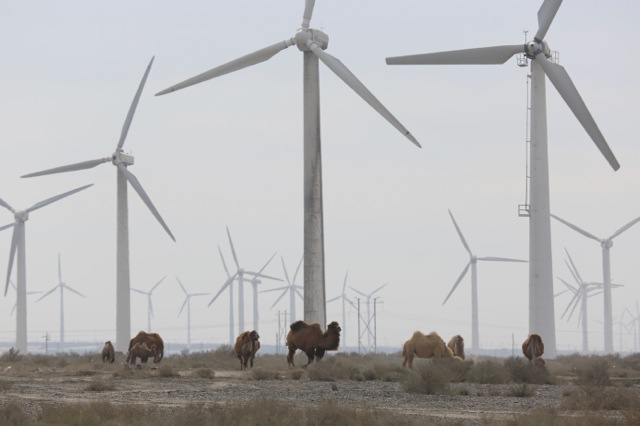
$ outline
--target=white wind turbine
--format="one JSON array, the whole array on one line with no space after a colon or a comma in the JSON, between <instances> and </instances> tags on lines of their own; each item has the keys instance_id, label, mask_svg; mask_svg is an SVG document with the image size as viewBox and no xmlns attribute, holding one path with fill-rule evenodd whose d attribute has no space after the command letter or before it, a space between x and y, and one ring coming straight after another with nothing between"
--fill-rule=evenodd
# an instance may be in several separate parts
<instances>
[{"instance_id":1,"label":"white wind turbine","mask_svg":"<svg viewBox=\"0 0 640 426\"><path fill-rule=\"evenodd\" d=\"M356 292L365 297L366 301L367 318L366 321L365 331L368 337L368 345L369 351L372 347L371 340L373 335L375 331L371 329L371 321L374 320L370 312L371 299L374 299L373 295L389 284L385 283L371 292L367 294L351 286L349 286L352 290ZM358 340L363 336L359 335ZM361 315L359 319L360 322ZM360 315L360 312L357 314Z\"/></svg>"},{"instance_id":2,"label":"white wind turbine","mask_svg":"<svg viewBox=\"0 0 640 426\"><path fill-rule=\"evenodd\" d=\"M529 262L529 331L539 333L544 337L546 354L550 359L556 356L556 346L550 220L548 148L547 139L545 79L546 75L614 170L618 169L619 165L613 154L569 76L563 67L551 61L551 53L548 45L544 38L563 0L545 0L538 12L538 29L533 40L529 41L525 44L508 45L387 58L387 64L396 65L493 64L503 64L514 55L523 53L531 62L531 99L530 172L529 181L531 197L529 209Z\"/></svg>"},{"instance_id":3,"label":"white wind turbine","mask_svg":"<svg viewBox=\"0 0 640 426\"><path fill-rule=\"evenodd\" d=\"M549 215L579 233L600 243L602 248L602 252L604 295L604 349L607 354L613 353L613 316L612 311L611 288L610 249L613 244L613 239L628 229L640 220L639 217L631 221L613 233L610 237L602 239L597 237L573 224L554 215Z\"/></svg>"},{"instance_id":4,"label":"white wind turbine","mask_svg":"<svg viewBox=\"0 0 640 426\"><path fill-rule=\"evenodd\" d=\"M258 298L258 285L262 283L258 276L254 276L249 280L251 284L252 288L253 296L253 330L259 330L259 321ZM262 273L262 272L268 265L275 256L276 254L275 252L272 256L258 272L258 273ZM283 280L277 279L279 281Z\"/></svg>"},{"instance_id":5,"label":"white wind turbine","mask_svg":"<svg viewBox=\"0 0 640 426\"><path fill-rule=\"evenodd\" d=\"M296 279L304 258L302 257L296 269L292 280L290 280L283 258L281 255L281 260L287 285L282 287L266 290L262 292L282 291L281 295L275 301L269 309L273 309L280 300L289 292L289 303L290 307L289 318L289 322L292 323L296 321L296 306L295 299L296 293L304 302L304 297L300 290L305 290L302 286L296 284Z\"/></svg>"},{"instance_id":6,"label":"white wind turbine","mask_svg":"<svg viewBox=\"0 0 640 426\"><path fill-rule=\"evenodd\" d=\"M342 334L341 338L343 347L346 347L346 334L347 336L346 328L347 330L346 323L346 303L349 303L354 309L358 309L353 302L347 297L346 293L348 270L345 275L343 286L343 290L341 294L327 301L329 303L339 299L343 300L342 301L342 324L341 322L342 330Z\"/></svg>"},{"instance_id":7,"label":"white wind turbine","mask_svg":"<svg viewBox=\"0 0 640 426\"><path fill-rule=\"evenodd\" d=\"M39 298L36 302L38 302L46 297L50 294L59 289L60 291L60 350L63 351L65 343L64 336L64 293L66 289L84 298L87 298L83 294L72 288L62 280L61 273L61 266L60 253L58 256L58 267L59 283L46 293Z\"/></svg>"},{"instance_id":8,"label":"white wind turbine","mask_svg":"<svg viewBox=\"0 0 640 426\"><path fill-rule=\"evenodd\" d=\"M205 295L209 295L211 293L188 293L186 289L176 275L176 279L185 294L185 299L183 304L178 314L179 318L186 305L187 309L187 345L188 349L191 349L191 316L190 303L191 297L201 296Z\"/></svg>"},{"instance_id":9,"label":"white wind turbine","mask_svg":"<svg viewBox=\"0 0 640 426\"><path fill-rule=\"evenodd\" d=\"M10 317L14 313L17 307L17 300L14 304L10 313ZM28 295L39 294L43 292L41 291L31 291L26 293L28 297ZM13 281L10 280L10 284L13 289L17 292L17 288L13 282Z\"/></svg>"},{"instance_id":10,"label":"white wind turbine","mask_svg":"<svg viewBox=\"0 0 640 426\"><path fill-rule=\"evenodd\" d=\"M139 100L154 59L152 58L143 76L126 117L115 151L108 157L91 160L55 168L22 176L29 177L94 168L103 163L110 162L117 167L117 256L116 313L116 350L126 352L129 343L131 330L130 309L130 284L128 207L127 186L127 180L164 229L175 242L174 237L138 180L127 168L134 164L134 157L123 152L123 145L127 135Z\"/></svg>"},{"instance_id":11,"label":"white wind turbine","mask_svg":"<svg viewBox=\"0 0 640 426\"><path fill-rule=\"evenodd\" d=\"M232 284L235 279L238 279L238 326L240 332L245 331L244 312L244 275L248 275L254 277L258 277L272 279L281 281L280 279L257 272L248 271L240 267L228 226L226 227L227 233L232 253L236 267L236 272L230 276L223 258L222 259L228 278L214 297L209 303L209 307L228 286L231 294L232 294ZM231 344L236 340L232 333L230 339ZM230 317L231 325L234 318ZM231 297L231 303L233 303L232 295Z\"/></svg>"},{"instance_id":12,"label":"white wind turbine","mask_svg":"<svg viewBox=\"0 0 640 426\"><path fill-rule=\"evenodd\" d=\"M218 249L223 266L228 278L224 285L222 287L211 302L207 305L210 306L217 297L228 287L229 291L229 345L233 346L236 337L234 333L234 309L233 286L233 280L229 272L221 250L218 244Z\"/></svg>"},{"instance_id":13,"label":"white wind turbine","mask_svg":"<svg viewBox=\"0 0 640 426\"><path fill-rule=\"evenodd\" d=\"M321 157L319 82L319 60L323 62L326 66L416 146L421 146L407 129L393 116L341 61L324 51L328 47L329 37L321 31L309 27L315 0L306 0L302 23L293 37L266 47L205 72L162 91L156 95L162 95L224 75L266 61L281 51L295 44L303 54L303 92L304 194L304 312L304 320L326 324L324 239Z\"/></svg>"},{"instance_id":14,"label":"white wind turbine","mask_svg":"<svg viewBox=\"0 0 640 426\"><path fill-rule=\"evenodd\" d=\"M147 292L138 289L132 288L130 290L147 296L148 304L148 311L147 332L152 332L151 325L151 319L153 316L152 294L155 289L163 282L166 276L159 281Z\"/></svg>"},{"instance_id":15,"label":"white wind turbine","mask_svg":"<svg viewBox=\"0 0 640 426\"><path fill-rule=\"evenodd\" d=\"M480 349L479 340L478 302L477 279L477 261L491 261L514 262L528 262L523 260L499 257L477 257L470 249L450 210L449 211L450 216L463 245L469 255L469 261L456 281L443 303L444 305L457 287L471 266L471 282L472 304L471 308L472 324L472 352L478 354Z\"/></svg>"},{"instance_id":16,"label":"white wind turbine","mask_svg":"<svg viewBox=\"0 0 640 426\"><path fill-rule=\"evenodd\" d=\"M14 215L15 220L10 250L9 261L6 279L5 297L7 293L15 255L17 249L17 294L16 335L16 349L23 353L27 353L27 314L26 297L27 293L26 288L26 247L25 224L29 217L29 213L41 208L61 199L92 186L94 184L89 184L47 199L37 203L26 209L18 211L0 198L0 205L10 210Z\"/></svg>"}]
</instances>

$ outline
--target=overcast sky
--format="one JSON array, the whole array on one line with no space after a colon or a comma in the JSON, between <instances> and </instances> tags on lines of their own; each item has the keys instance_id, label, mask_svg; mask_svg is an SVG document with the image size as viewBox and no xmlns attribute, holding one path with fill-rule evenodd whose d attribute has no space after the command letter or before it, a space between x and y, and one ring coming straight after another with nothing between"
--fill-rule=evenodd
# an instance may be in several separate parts
<instances>
[{"instance_id":1,"label":"overcast sky","mask_svg":"<svg viewBox=\"0 0 640 426\"><path fill-rule=\"evenodd\" d=\"M116 169L108 163L85 171L22 180L20 175L62 165L109 156L115 149L127 111L150 58L156 58L123 149L136 158L131 168L178 240L174 244L133 191L129 190L131 286L145 291L167 275L155 292L153 328L169 342L186 342L187 313L177 316L184 299L176 275L190 292L217 292L226 277L218 252L219 244L230 268L233 263L225 228L229 227L242 268L258 271L275 252L277 256L263 272L283 278L281 255L291 276L303 253L302 54L293 46L262 64L158 98L154 93L230 60L293 36L300 25L305 1L119 1L44 1L0 2L0 141L0 199L21 210L49 197L92 182L94 187L32 213L26 225L27 291L48 291L58 283L57 256L62 256L62 280L87 298L65 293L66 340L115 340ZM446 338L459 332L471 345L470 273L443 307L444 299L469 259L446 210L451 209L472 250L479 256L528 258L528 220L518 216L518 205L525 203L527 68L518 68L515 57L502 66L387 66L384 57L523 42L536 31L540 0L432 1L317 0L311 25L330 35L328 52L340 59L417 138L424 148L417 149L321 63L320 70L327 300L340 294L347 270L349 284L366 294L387 283L377 295L377 345L399 346L416 330L437 331ZM634 0L566 0L545 37L574 82L622 167L614 173L550 83L547 87L551 212L604 239L640 214L640 125L638 59L640 3ZM480 262L478 266L480 341L481 348L510 347L523 341L528 331L528 264ZM613 313L618 319L626 307L635 313L640 290L639 252L640 224L616 238L611 251L612 281L625 286L613 291ZM602 281L601 246L553 220L552 225L554 275L574 283L565 263L567 248L585 281ZM191 299L192 343L228 342L228 294L207 307L212 295ZM59 293L37 302L28 296L28 342L59 340ZM576 312L570 322L560 318L571 296L565 292L555 300L558 351L582 348ZM288 297L269 310L278 293L259 294L262 343L275 344L277 311L289 310ZM590 347L603 350L602 296L589 299ZM0 300L0 341L15 340L14 290ZM146 297L132 292L132 334L147 327ZM0 275L4 286L11 230L0 232ZM346 345L356 346L357 312L348 309ZM327 320L343 321L340 302L327 305ZM245 292L246 329L252 327L252 300L248 286ZM634 350L634 337L625 331L622 350ZM13 221L12 213L0 208L0 226ZM614 324L614 348L620 350L619 326ZM264 290L282 285L265 281ZM565 289L557 278L553 290Z\"/></svg>"}]
</instances>

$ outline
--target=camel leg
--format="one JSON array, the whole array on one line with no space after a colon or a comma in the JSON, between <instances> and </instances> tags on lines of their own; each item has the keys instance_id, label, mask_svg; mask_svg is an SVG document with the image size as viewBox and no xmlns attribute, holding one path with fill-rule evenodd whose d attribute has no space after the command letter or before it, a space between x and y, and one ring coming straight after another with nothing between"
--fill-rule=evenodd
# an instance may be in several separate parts
<instances>
[{"instance_id":1,"label":"camel leg","mask_svg":"<svg viewBox=\"0 0 640 426\"><path fill-rule=\"evenodd\" d=\"M323 357L326 351L322 348L316 348L315 353L316 358L316 362L319 362Z\"/></svg>"},{"instance_id":2,"label":"camel leg","mask_svg":"<svg viewBox=\"0 0 640 426\"><path fill-rule=\"evenodd\" d=\"M290 348L287 357L288 366L295 367L294 360L294 356L296 349L294 348Z\"/></svg>"},{"instance_id":3,"label":"camel leg","mask_svg":"<svg viewBox=\"0 0 640 426\"><path fill-rule=\"evenodd\" d=\"M306 352L307 358L308 356L308 361L306 365L303 366L303 368L305 368L314 361L315 353L314 349L309 352Z\"/></svg>"}]
</instances>

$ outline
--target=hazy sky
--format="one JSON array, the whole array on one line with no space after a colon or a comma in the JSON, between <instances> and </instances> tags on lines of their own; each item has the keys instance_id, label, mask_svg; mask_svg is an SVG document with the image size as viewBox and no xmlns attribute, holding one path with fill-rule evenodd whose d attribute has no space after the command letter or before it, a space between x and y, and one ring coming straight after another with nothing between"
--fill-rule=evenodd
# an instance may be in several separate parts
<instances>
[{"instance_id":1,"label":"hazy sky","mask_svg":"<svg viewBox=\"0 0 640 426\"><path fill-rule=\"evenodd\" d=\"M293 36L300 25L305 1L118 1L0 2L0 139L2 144L0 197L17 209L91 182L94 187L32 213L26 226L27 291L47 291L58 283L57 256L61 255L63 280L88 298L66 292L66 340L115 340L116 169L108 163L85 171L22 180L19 175L110 155L115 149L127 111L150 58L156 58L123 149L136 157L130 171L136 175L177 239L173 243L131 188L129 192L131 287L148 290L166 274L167 278L155 291L153 328L169 342L186 341L187 312L177 315L184 299L176 275L190 292L217 292L226 277L216 246L221 247L230 268L233 262L224 227L229 226L242 267L257 270L276 252L277 256L263 272L284 278L280 255L292 275L302 254L302 54L293 46L262 64L162 97L153 97L160 90L240 56ZM327 300L340 294L347 270L349 284L367 294L383 284L377 318L378 345L399 346L417 329L471 338L470 273L443 307L442 302L469 259L447 212L452 211L472 250L479 256L528 258L528 219L518 217L518 205L525 202L525 128L528 68L518 68L515 57L502 66L387 66L384 57L505 44L517 44L536 31L540 0L432 1L317 1L311 25L330 35L328 52L342 61L417 138L424 147L417 149L323 65L320 72ZM640 3L634 0L566 0L545 37L574 82L622 167L614 173L548 81L547 98L552 212L598 236L607 237L640 214L640 125L638 59ZM528 265L480 261L478 265L480 346L486 348L520 345L528 331ZM613 291L613 316L634 308L640 293L639 250L640 224L616 238L611 253L612 281L626 286ZM553 220L552 225L554 276L574 282L564 263L567 247L585 281L602 281L601 246ZM192 343L228 342L228 294L207 307L212 295L192 299ZM59 293L37 302L28 296L28 341L42 343L45 332L59 340ZM260 293L260 333L265 344L275 344L278 310L289 310L287 297L270 311L278 293ZM571 296L556 297L557 350L581 349L576 313L570 323L560 317ZM0 341L15 340L14 291L0 299ZM598 351L603 348L601 295L589 300L590 346ZM132 333L147 326L146 296L132 292ZM11 230L0 232L0 274L4 283ZM348 310L346 345L356 346L357 312ZM340 302L328 304L326 319L342 321ZM252 327L250 287L246 287L246 328ZM0 208L0 226L13 221L12 213ZM624 334L623 350L633 350L633 335ZM614 348L619 351L619 325L614 324ZM282 284L264 282L264 290ZM555 292L565 287L556 279Z\"/></svg>"}]
</instances>

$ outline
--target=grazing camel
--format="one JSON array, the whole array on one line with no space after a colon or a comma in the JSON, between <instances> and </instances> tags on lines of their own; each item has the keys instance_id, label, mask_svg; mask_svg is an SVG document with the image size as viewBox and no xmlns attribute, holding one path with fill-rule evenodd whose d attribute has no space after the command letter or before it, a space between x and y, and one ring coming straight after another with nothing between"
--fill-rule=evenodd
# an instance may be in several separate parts
<instances>
[{"instance_id":1,"label":"grazing camel","mask_svg":"<svg viewBox=\"0 0 640 426\"><path fill-rule=\"evenodd\" d=\"M103 363L108 362L113 363L115 359L115 350L113 345L110 341L106 341L102 350L102 359Z\"/></svg>"},{"instance_id":2,"label":"grazing camel","mask_svg":"<svg viewBox=\"0 0 640 426\"><path fill-rule=\"evenodd\" d=\"M447 344L447 345L452 352L454 356L459 357L464 360L465 359L464 346L464 339L459 335L454 335Z\"/></svg>"},{"instance_id":3,"label":"grazing camel","mask_svg":"<svg viewBox=\"0 0 640 426\"><path fill-rule=\"evenodd\" d=\"M157 349L155 345L148 346L145 342L141 343L135 343L132 348L128 351L127 358L126 362L130 365L136 365L136 358L140 358L142 364L146 364L149 357L153 357L156 355Z\"/></svg>"},{"instance_id":4,"label":"grazing camel","mask_svg":"<svg viewBox=\"0 0 640 426\"><path fill-rule=\"evenodd\" d=\"M153 363L159 363L163 359L163 355L164 345L163 341L159 334L155 333L147 333L141 330L137 335L130 340L129 349L130 351L136 343L146 343L150 347L155 344L156 351L153 357ZM148 358L142 358L142 362L146 363Z\"/></svg>"},{"instance_id":5,"label":"grazing camel","mask_svg":"<svg viewBox=\"0 0 640 426\"><path fill-rule=\"evenodd\" d=\"M531 333L527 338L522 345L522 349L523 353L530 363L534 363L535 365L544 366L545 362L542 356L544 352L544 344L542 339L540 335L536 333Z\"/></svg>"},{"instance_id":6,"label":"grazing camel","mask_svg":"<svg viewBox=\"0 0 640 426\"><path fill-rule=\"evenodd\" d=\"M455 356L444 341L436 332L432 332L426 335L419 331L415 331L411 338L404 343L402 352L403 356L403 367L412 368L414 356L421 358L450 358L461 363L462 358Z\"/></svg>"},{"instance_id":7,"label":"grazing camel","mask_svg":"<svg viewBox=\"0 0 640 426\"><path fill-rule=\"evenodd\" d=\"M323 333L319 323L307 323L301 320L290 325L290 330L287 336L287 345L289 350L287 357L288 365L295 367L293 358L296 350L300 349L307 355L308 361L304 368L314 361L315 357L318 363L322 358L327 350L337 350L339 346L341 329L338 323L334 321L329 324L326 331Z\"/></svg>"},{"instance_id":8,"label":"grazing camel","mask_svg":"<svg viewBox=\"0 0 640 426\"><path fill-rule=\"evenodd\" d=\"M260 347L259 339L260 337L256 330L251 331L245 331L238 336L235 343L234 349L240 362L240 370L247 369L247 365L249 362L251 368L253 367L253 363L256 353Z\"/></svg>"}]
</instances>

